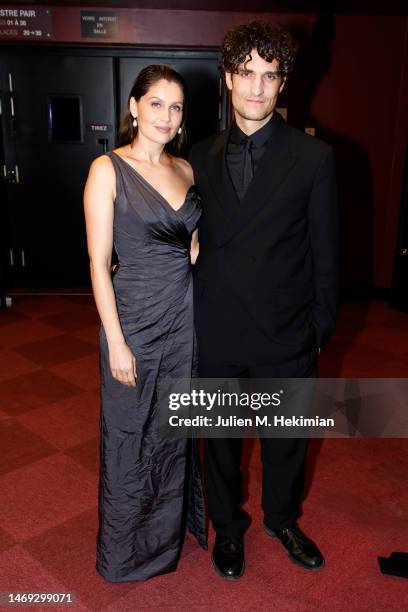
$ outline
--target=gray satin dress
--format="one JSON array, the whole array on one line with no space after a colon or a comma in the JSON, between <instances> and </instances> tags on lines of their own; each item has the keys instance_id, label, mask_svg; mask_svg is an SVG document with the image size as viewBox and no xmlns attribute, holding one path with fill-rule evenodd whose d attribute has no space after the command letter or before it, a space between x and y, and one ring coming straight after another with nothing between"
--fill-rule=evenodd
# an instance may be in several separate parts
<instances>
[{"instance_id":1,"label":"gray satin dress","mask_svg":"<svg viewBox=\"0 0 408 612\"><path fill-rule=\"evenodd\" d=\"M195 441L164 439L157 432L156 386L159 378L189 378L195 374L196 360L193 320L192 275L189 254L191 235L201 214L200 200L194 186L188 190L183 206L177 211L131 166L115 153L108 153L116 173L116 199L114 205L114 244L119 260L119 267L113 278L118 313L125 340L137 359L137 384L135 388L125 386L113 379L109 366L108 347L103 327L100 334L101 376L101 426L99 504L99 524L96 568L110 582L141 580L176 569L186 527L194 534L202 547L206 548L205 516L197 449Z\"/></svg>"}]
</instances>

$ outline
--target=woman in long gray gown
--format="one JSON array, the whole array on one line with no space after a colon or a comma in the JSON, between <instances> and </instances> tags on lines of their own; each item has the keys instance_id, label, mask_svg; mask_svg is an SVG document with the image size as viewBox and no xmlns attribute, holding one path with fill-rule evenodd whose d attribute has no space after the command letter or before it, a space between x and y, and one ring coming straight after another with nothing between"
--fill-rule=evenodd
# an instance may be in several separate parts
<instances>
[{"instance_id":1,"label":"woman in long gray gown","mask_svg":"<svg viewBox=\"0 0 408 612\"><path fill-rule=\"evenodd\" d=\"M99 496L99 521L96 568L103 577L114 582L141 580L176 569L186 524L202 547L206 547L205 519L197 451L194 442L162 438L158 432L157 382L159 378L188 378L194 375L195 359L191 266L197 254L196 227L200 214L200 200L194 186L191 168L187 162L171 153L184 137L185 91L182 77L168 66L150 65L138 75L129 96L128 112L122 123L120 138L124 145L92 162L85 190L84 201L92 283L96 303L102 322L100 334L101 372L101 452ZM112 247L117 251L119 265L112 279L110 270Z\"/></svg>"}]
</instances>

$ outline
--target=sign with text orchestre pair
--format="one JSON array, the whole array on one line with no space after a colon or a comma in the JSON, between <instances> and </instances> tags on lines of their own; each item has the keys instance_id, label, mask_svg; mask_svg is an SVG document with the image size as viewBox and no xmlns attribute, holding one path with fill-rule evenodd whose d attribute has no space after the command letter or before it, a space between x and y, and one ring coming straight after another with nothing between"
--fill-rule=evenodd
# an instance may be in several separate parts
<instances>
[{"instance_id":1,"label":"sign with text orchestre pair","mask_svg":"<svg viewBox=\"0 0 408 612\"><path fill-rule=\"evenodd\" d=\"M0 39L34 40L50 39L52 35L52 17L50 9L34 7L33 6L23 7L3 7L0 7Z\"/></svg>"}]
</instances>

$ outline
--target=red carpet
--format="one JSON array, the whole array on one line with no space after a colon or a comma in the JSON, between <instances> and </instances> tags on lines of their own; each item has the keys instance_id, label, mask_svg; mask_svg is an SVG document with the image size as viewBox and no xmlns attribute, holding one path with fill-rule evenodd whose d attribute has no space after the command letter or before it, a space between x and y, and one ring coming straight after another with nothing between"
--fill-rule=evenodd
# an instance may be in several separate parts
<instances>
[{"instance_id":1,"label":"red carpet","mask_svg":"<svg viewBox=\"0 0 408 612\"><path fill-rule=\"evenodd\" d=\"M342 611L346 609L360 611L408 610L408 580L381 575L375 557L388 556L393 550L408 551L408 440L312 440L308 461L308 488L301 525L318 543L326 557L326 567L322 572L310 573L290 563L282 547L263 533L260 506L260 466L257 442L247 441L245 461L249 477L247 509L254 519L246 537L247 571L238 583L222 581L211 568L209 555L187 536L178 571L143 583L111 584L104 581L94 570L95 541L97 522L98 427L98 360L97 337L98 319L90 296L18 298L13 308L0 312L0 484L0 591L51 592L74 591L77 601L74 610L276 610L280 612L315 610ZM330 346L321 353L320 375L330 377L408 377L408 315L390 310L383 302L347 302L341 306L336 334Z\"/></svg>"}]
</instances>

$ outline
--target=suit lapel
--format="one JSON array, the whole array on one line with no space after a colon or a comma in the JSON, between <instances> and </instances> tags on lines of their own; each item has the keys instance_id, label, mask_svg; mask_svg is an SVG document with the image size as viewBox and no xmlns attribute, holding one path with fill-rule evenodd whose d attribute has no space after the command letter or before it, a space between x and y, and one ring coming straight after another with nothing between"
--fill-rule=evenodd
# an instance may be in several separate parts
<instances>
[{"instance_id":1,"label":"suit lapel","mask_svg":"<svg viewBox=\"0 0 408 612\"><path fill-rule=\"evenodd\" d=\"M296 157L292 155L290 144L290 131L282 117L276 112L276 127L272 135L268 146L262 158L256 173L250 184L243 200L236 202L237 210L224 234L223 243L229 242L241 229L245 228L248 223L255 215L259 213L266 204L273 199L274 194L290 172L296 161ZM228 175L232 191L234 190ZM226 165L224 154L224 165Z\"/></svg>"}]
</instances>

